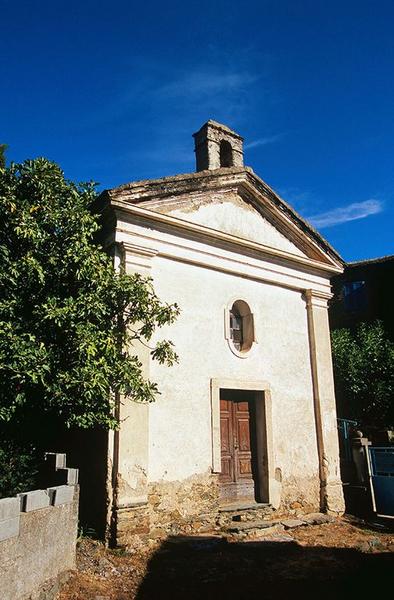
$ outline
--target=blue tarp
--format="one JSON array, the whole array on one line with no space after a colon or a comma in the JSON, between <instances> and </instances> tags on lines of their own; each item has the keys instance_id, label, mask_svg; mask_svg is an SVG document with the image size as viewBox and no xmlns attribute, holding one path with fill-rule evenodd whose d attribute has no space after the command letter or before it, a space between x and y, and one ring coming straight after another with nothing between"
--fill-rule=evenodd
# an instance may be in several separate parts
<instances>
[{"instance_id":1,"label":"blue tarp","mask_svg":"<svg viewBox=\"0 0 394 600\"><path fill-rule=\"evenodd\" d=\"M376 512L378 515L394 517L394 447L370 447L369 451L371 470L371 479L376 507Z\"/></svg>"}]
</instances>

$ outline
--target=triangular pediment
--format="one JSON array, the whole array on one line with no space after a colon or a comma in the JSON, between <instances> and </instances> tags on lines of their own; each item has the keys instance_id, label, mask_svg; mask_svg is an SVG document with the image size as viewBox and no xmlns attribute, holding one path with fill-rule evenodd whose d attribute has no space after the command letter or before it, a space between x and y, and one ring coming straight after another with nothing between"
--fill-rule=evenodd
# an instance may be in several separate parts
<instances>
[{"instance_id":1,"label":"triangular pediment","mask_svg":"<svg viewBox=\"0 0 394 600\"><path fill-rule=\"evenodd\" d=\"M249 168L222 168L216 170L128 184L107 192L110 202L113 206L118 202L132 206L137 206L198 227L207 228L213 237L215 231L283 253L296 257L311 259L331 267L335 270L342 270L343 260L320 234L301 217Z\"/></svg>"},{"instance_id":2,"label":"triangular pediment","mask_svg":"<svg viewBox=\"0 0 394 600\"><path fill-rule=\"evenodd\" d=\"M217 191L212 194L205 194L192 198L177 198L175 202L168 201L155 206L154 210L183 220L203 226L269 247L301 256L306 256L305 252L273 225L267 217L262 215L250 202L245 202L235 190L225 190L221 192Z\"/></svg>"}]
</instances>

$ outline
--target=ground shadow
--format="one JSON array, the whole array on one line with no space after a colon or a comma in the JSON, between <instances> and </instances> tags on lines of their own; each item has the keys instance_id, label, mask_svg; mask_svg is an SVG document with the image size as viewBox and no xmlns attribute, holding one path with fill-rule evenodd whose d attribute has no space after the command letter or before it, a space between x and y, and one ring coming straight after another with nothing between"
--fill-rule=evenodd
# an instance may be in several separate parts
<instances>
[{"instance_id":1,"label":"ground shadow","mask_svg":"<svg viewBox=\"0 0 394 600\"><path fill-rule=\"evenodd\" d=\"M298 598L320 600L345 598L349 599L372 593L378 598L383 591L391 589L394 558L391 553L368 554L352 549L315 546L303 547L294 542L274 541L263 541L236 543L227 543L219 538L205 537L184 537L180 536L168 539L151 558L146 575L136 595L136 600L172 599L229 600L258 599L273 600Z\"/></svg>"}]
</instances>

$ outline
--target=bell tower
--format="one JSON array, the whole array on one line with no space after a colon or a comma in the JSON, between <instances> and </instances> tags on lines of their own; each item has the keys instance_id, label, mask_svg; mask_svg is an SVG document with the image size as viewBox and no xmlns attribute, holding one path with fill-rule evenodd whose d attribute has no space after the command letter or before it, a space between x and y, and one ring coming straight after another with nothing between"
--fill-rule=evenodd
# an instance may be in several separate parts
<instances>
[{"instance_id":1,"label":"bell tower","mask_svg":"<svg viewBox=\"0 0 394 600\"><path fill-rule=\"evenodd\" d=\"M244 163L243 156L243 138L226 126L209 119L199 130L199 131L193 134L195 142L196 166L196 171L209 170L230 167L243 167Z\"/></svg>"}]
</instances>

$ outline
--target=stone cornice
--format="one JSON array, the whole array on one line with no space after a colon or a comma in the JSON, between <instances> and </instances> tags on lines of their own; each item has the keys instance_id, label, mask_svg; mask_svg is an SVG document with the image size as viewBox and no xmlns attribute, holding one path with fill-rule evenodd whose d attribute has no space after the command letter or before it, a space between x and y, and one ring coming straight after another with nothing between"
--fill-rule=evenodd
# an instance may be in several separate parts
<instances>
[{"instance_id":1,"label":"stone cornice","mask_svg":"<svg viewBox=\"0 0 394 600\"><path fill-rule=\"evenodd\" d=\"M330 290L326 273L312 273L312 269L301 267L297 269L286 261L273 260L253 253L240 252L233 248L223 248L217 243L213 246L202 241L197 243L191 236L181 235L176 236L169 230L161 230L157 227L146 227L145 223L122 223L117 230L118 241L120 249L124 240L129 240L129 255L126 264L136 263L132 255L133 248L140 248L144 243L144 248L153 250L149 254L162 258L253 280L275 285L302 293L307 289L312 289L323 292Z\"/></svg>"},{"instance_id":2,"label":"stone cornice","mask_svg":"<svg viewBox=\"0 0 394 600\"><path fill-rule=\"evenodd\" d=\"M112 199L120 198L127 198L129 201L138 203L142 201L146 201L153 198L157 199L191 192L193 189L203 191L204 189L221 188L227 185L233 185L243 179L245 179L248 172L253 174L252 168L244 167L233 167L229 168L222 168L214 170L208 170L187 174L183 174L151 180L143 180L129 183L103 192Z\"/></svg>"},{"instance_id":3,"label":"stone cornice","mask_svg":"<svg viewBox=\"0 0 394 600\"><path fill-rule=\"evenodd\" d=\"M159 201L165 206L167 198L173 201L178 197L187 194L210 192L220 189L235 188L246 201L251 202L258 211L274 220L275 224L283 234L296 241L310 257L322 262L330 263L342 270L343 260L323 237L271 188L248 167L233 167L202 171L196 173L184 174L153 180L145 180L130 183L104 192L98 200L98 206L102 206L104 202L111 206L120 201L135 205L147 204L151 201Z\"/></svg>"},{"instance_id":4,"label":"stone cornice","mask_svg":"<svg viewBox=\"0 0 394 600\"><path fill-rule=\"evenodd\" d=\"M124 200L119 199L112 201L112 207L120 218L122 214L132 221L138 224L152 227L160 225L167 231L190 235L192 234L195 239L204 243L217 244L218 241L229 246L236 252L242 253L246 251L257 253L260 257L271 261L310 269L310 270L334 274L343 272L340 265L328 264L315 259L300 256L281 250L272 248L256 242L238 237L228 233L209 228L205 226L187 221L168 215L152 211L130 203Z\"/></svg>"}]
</instances>

